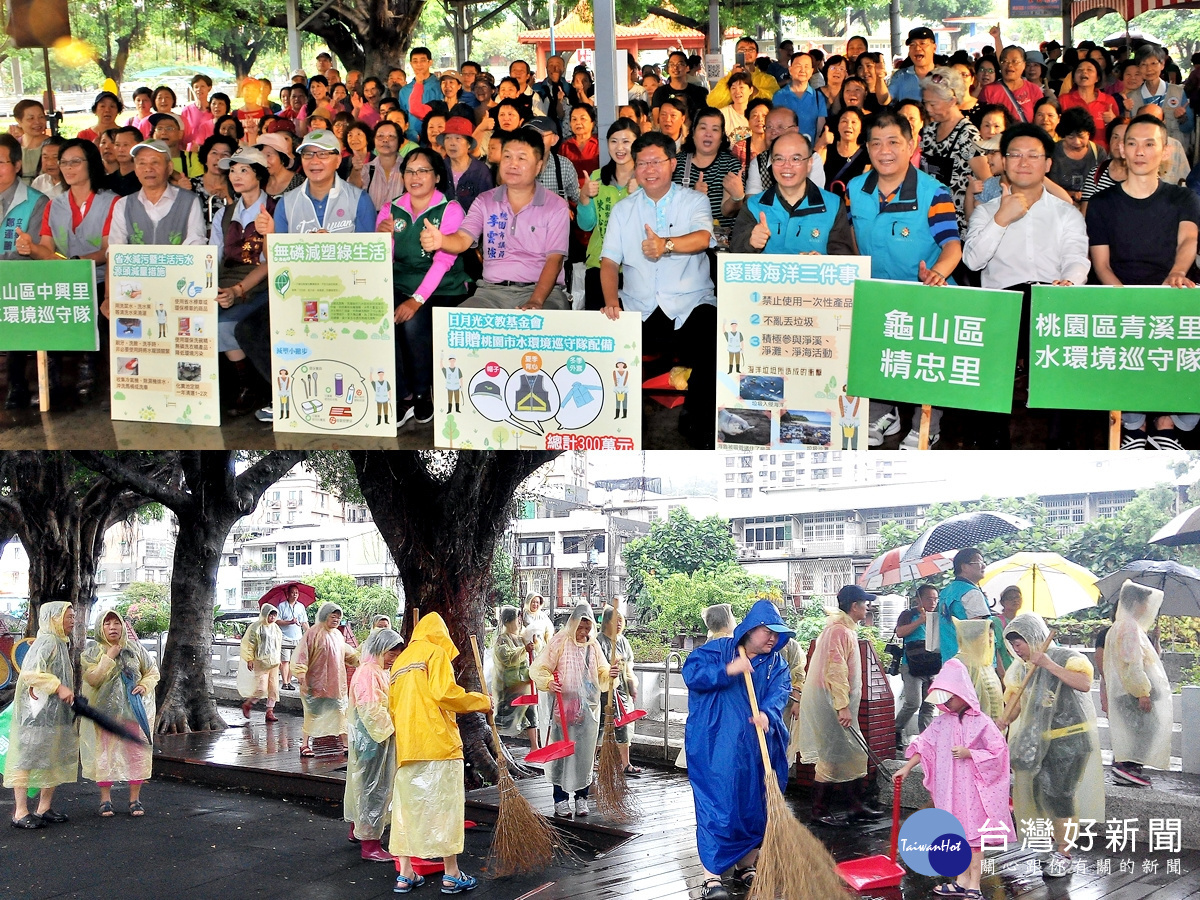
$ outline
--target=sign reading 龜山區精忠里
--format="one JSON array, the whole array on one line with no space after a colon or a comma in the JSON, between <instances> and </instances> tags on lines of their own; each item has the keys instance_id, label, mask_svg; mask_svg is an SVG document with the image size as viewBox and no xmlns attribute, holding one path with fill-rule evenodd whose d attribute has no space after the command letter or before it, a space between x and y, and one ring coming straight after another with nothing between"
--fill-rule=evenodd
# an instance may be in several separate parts
<instances>
[{"instance_id":1,"label":"sign reading \u9f9c\u5c71\u5340\u7cbe\u5fe0\u91cc","mask_svg":"<svg viewBox=\"0 0 1200 900\"><path fill-rule=\"evenodd\" d=\"M956 287L933 287L916 283L878 280L859 280L855 286L850 351L849 390L851 394L907 403L1005 413L1011 412L1017 340L1020 325L1021 295L1015 292Z\"/></svg>"},{"instance_id":2,"label":"sign reading \u9f9c\u5c71\u5340\u7cbe\u5fe0\u91cc","mask_svg":"<svg viewBox=\"0 0 1200 900\"><path fill-rule=\"evenodd\" d=\"M1031 298L1029 407L1045 408L1130 410L1165 409L1179 413L1200 412L1200 314L1193 291L1166 287L1060 287L1035 285Z\"/></svg>"},{"instance_id":3,"label":"sign reading \u9f9c\u5c71\u5340\u7cbe\u5fe0\u91cc","mask_svg":"<svg viewBox=\"0 0 1200 900\"><path fill-rule=\"evenodd\" d=\"M95 264L89 260L13 260L0 262L0 350L39 351L94 351L98 349L97 312L95 289Z\"/></svg>"}]
</instances>

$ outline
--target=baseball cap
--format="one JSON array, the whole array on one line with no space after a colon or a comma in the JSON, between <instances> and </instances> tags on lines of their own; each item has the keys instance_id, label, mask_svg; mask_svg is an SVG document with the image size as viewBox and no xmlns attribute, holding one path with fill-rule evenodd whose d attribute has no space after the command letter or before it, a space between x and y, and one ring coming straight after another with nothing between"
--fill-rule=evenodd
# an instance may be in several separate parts
<instances>
[{"instance_id":1,"label":"baseball cap","mask_svg":"<svg viewBox=\"0 0 1200 900\"><path fill-rule=\"evenodd\" d=\"M873 602L876 598L857 584L847 584L838 591L837 598L839 606L846 605L856 602L861 602L868 603Z\"/></svg>"},{"instance_id":2,"label":"baseball cap","mask_svg":"<svg viewBox=\"0 0 1200 900\"><path fill-rule=\"evenodd\" d=\"M440 73L439 80L452 79L458 81L461 86L462 83L462 76L457 70L449 69Z\"/></svg>"},{"instance_id":3,"label":"baseball cap","mask_svg":"<svg viewBox=\"0 0 1200 900\"><path fill-rule=\"evenodd\" d=\"M267 157L256 147L245 147L240 149L231 156L220 160L218 166L223 170L228 171L235 164L239 163L248 165L257 164L267 168Z\"/></svg>"},{"instance_id":4,"label":"baseball cap","mask_svg":"<svg viewBox=\"0 0 1200 900\"><path fill-rule=\"evenodd\" d=\"M999 152L1001 139L999 135L995 135L987 139L982 139L975 141L975 146L986 152Z\"/></svg>"},{"instance_id":5,"label":"baseball cap","mask_svg":"<svg viewBox=\"0 0 1200 900\"><path fill-rule=\"evenodd\" d=\"M922 26L910 30L905 43L908 45L917 40L928 40L936 43L936 38L933 31L930 28Z\"/></svg>"},{"instance_id":6,"label":"baseball cap","mask_svg":"<svg viewBox=\"0 0 1200 900\"><path fill-rule=\"evenodd\" d=\"M273 133L267 133L260 136L255 145L257 147L268 147L274 150L286 159L286 164L290 167L293 157L292 142L281 134Z\"/></svg>"},{"instance_id":7,"label":"baseball cap","mask_svg":"<svg viewBox=\"0 0 1200 900\"><path fill-rule=\"evenodd\" d=\"M307 75L303 69L296 69L292 70L289 77L292 79L294 79L298 77L307 79Z\"/></svg>"},{"instance_id":8,"label":"baseball cap","mask_svg":"<svg viewBox=\"0 0 1200 900\"><path fill-rule=\"evenodd\" d=\"M166 142L158 139L144 141L134 146L130 151L130 156L135 158L140 150L147 149L153 150L167 156L170 154L170 150Z\"/></svg>"},{"instance_id":9,"label":"baseball cap","mask_svg":"<svg viewBox=\"0 0 1200 900\"><path fill-rule=\"evenodd\" d=\"M148 117L148 121L152 130L161 122L165 120L170 120L175 122L178 126L182 128L182 122L179 116L172 113L157 112Z\"/></svg>"},{"instance_id":10,"label":"baseball cap","mask_svg":"<svg viewBox=\"0 0 1200 900\"><path fill-rule=\"evenodd\" d=\"M296 151L301 152L308 147L312 147L328 151L341 151L341 145L336 135L331 131L320 129L308 132Z\"/></svg>"},{"instance_id":11,"label":"baseball cap","mask_svg":"<svg viewBox=\"0 0 1200 900\"><path fill-rule=\"evenodd\" d=\"M526 123L527 127L532 128L543 134L547 134L558 135L558 130L553 121L548 116L535 116Z\"/></svg>"},{"instance_id":12,"label":"baseball cap","mask_svg":"<svg viewBox=\"0 0 1200 900\"><path fill-rule=\"evenodd\" d=\"M1034 63L1046 67L1046 57L1039 51L1030 51L1026 53L1026 63Z\"/></svg>"}]
</instances>

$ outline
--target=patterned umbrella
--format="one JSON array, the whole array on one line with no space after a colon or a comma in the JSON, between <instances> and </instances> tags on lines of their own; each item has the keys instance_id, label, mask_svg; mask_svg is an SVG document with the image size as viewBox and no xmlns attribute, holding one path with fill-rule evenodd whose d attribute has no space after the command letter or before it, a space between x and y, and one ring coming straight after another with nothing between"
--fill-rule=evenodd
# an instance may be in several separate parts
<instances>
[{"instance_id":1,"label":"patterned umbrella","mask_svg":"<svg viewBox=\"0 0 1200 900\"><path fill-rule=\"evenodd\" d=\"M1117 600L1121 586L1128 580L1164 591L1164 599L1158 614L1170 616L1200 616L1200 570L1173 561L1139 560L1128 564L1120 570L1099 580L1097 586L1107 601L1114 604Z\"/></svg>"},{"instance_id":2,"label":"patterned umbrella","mask_svg":"<svg viewBox=\"0 0 1200 900\"><path fill-rule=\"evenodd\" d=\"M920 559L937 553L952 552L977 545L1031 526L1031 522L1018 516L992 511L976 511L956 515L928 528L911 544L905 557L906 561Z\"/></svg>"},{"instance_id":3,"label":"patterned umbrella","mask_svg":"<svg viewBox=\"0 0 1200 900\"><path fill-rule=\"evenodd\" d=\"M1165 525L1151 538L1150 543L1168 546L1179 546L1193 544L1200 544L1200 507L1184 511Z\"/></svg>"},{"instance_id":4,"label":"patterned umbrella","mask_svg":"<svg viewBox=\"0 0 1200 900\"><path fill-rule=\"evenodd\" d=\"M1001 593L1009 586L1016 585L1021 589L1023 601L1018 612L1034 612L1046 618L1055 618L1077 610L1095 605L1100 596L1093 573L1055 553L1041 552L1020 552L988 566L980 584L989 598L997 602Z\"/></svg>"},{"instance_id":5,"label":"patterned umbrella","mask_svg":"<svg viewBox=\"0 0 1200 900\"><path fill-rule=\"evenodd\" d=\"M952 554L937 553L920 559L910 560L903 559L909 548L908 544L888 551L876 558L858 580L858 585L869 591L876 591L884 587L929 577L940 573L952 567Z\"/></svg>"}]
</instances>

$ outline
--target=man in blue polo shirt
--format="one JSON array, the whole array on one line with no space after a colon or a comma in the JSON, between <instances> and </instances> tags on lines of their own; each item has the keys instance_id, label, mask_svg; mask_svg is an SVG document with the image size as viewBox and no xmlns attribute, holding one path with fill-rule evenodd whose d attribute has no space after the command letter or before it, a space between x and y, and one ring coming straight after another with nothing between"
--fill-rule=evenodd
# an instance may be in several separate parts
<instances>
[{"instance_id":1,"label":"man in blue polo shirt","mask_svg":"<svg viewBox=\"0 0 1200 900\"><path fill-rule=\"evenodd\" d=\"M905 42L909 49L909 57L911 65L896 71L888 83L889 91L894 102L910 99L922 103L922 93L919 82L932 71L935 65L936 37L930 28L923 26L911 29Z\"/></svg>"},{"instance_id":2,"label":"man in blue polo shirt","mask_svg":"<svg viewBox=\"0 0 1200 900\"><path fill-rule=\"evenodd\" d=\"M808 136L817 151L823 146L827 107L824 94L809 86L815 69L813 59L806 51L792 54L789 67L790 83L773 94L773 102L776 107L787 107L796 112L799 132Z\"/></svg>"}]
</instances>

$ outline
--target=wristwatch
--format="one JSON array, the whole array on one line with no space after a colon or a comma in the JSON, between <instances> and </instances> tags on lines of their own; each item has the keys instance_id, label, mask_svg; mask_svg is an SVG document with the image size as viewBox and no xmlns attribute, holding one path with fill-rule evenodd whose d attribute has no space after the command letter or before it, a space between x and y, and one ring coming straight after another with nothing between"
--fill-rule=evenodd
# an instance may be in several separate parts
<instances>
[{"instance_id":1,"label":"wristwatch","mask_svg":"<svg viewBox=\"0 0 1200 900\"><path fill-rule=\"evenodd\" d=\"M672 239L668 238L665 242L664 249L664 255L671 255L675 249L675 245Z\"/></svg>"}]
</instances>

